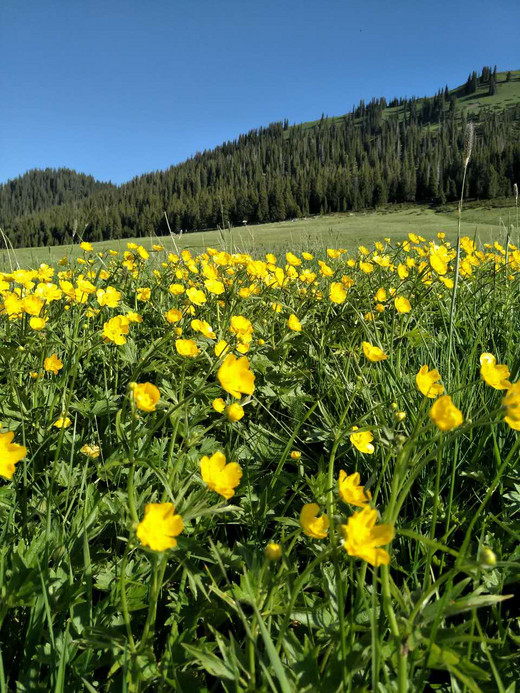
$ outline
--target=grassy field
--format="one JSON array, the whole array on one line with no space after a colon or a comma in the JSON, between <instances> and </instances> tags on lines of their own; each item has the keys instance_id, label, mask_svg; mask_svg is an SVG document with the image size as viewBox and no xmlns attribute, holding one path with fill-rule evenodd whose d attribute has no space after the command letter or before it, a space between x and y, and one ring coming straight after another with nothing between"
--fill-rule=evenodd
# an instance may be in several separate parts
<instances>
[{"instance_id":1,"label":"grassy field","mask_svg":"<svg viewBox=\"0 0 520 693\"><path fill-rule=\"evenodd\" d=\"M182 245L251 248L252 256L215 252L170 254L172 240L150 254L141 246L115 256L84 245L75 263L0 273L0 692L111 693L221 692L329 693L458 691L514 693L518 676L520 540L520 250L498 244L487 248L474 241L504 239L495 218L506 210L468 210L459 258L446 238L429 245L413 234L455 233L454 215L411 209L392 213L331 217L232 231L229 239L213 232L182 238ZM21 257L25 266L61 257L63 248Z\"/></svg>"},{"instance_id":2,"label":"grassy field","mask_svg":"<svg viewBox=\"0 0 520 693\"><path fill-rule=\"evenodd\" d=\"M403 240L409 232L418 233L429 239L433 239L439 231L445 232L450 240L454 240L457 229L457 212L455 206L448 212L437 212L427 207L413 206L408 208L392 209L387 211L338 214L233 229L222 232L210 231L186 234L173 240L169 237L130 239L94 244L97 251L113 248L120 251L125 249L128 241L140 242L147 248L158 242L174 252L176 247L201 251L207 246L254 253L288 247L304 250L322 250L331 245L352 250L361 244L368 244L385 237L391 237L393 241ZM504 227L511 223L516 226L516 212L511 200L509 206L470 206L463 212L463 230L465 234L476 237L483 243L498 240L504 242L506 233ZM81 253L79 245L38 248L18 249L12 257L4 250L0 250L0 269L9 269L10 261L22 267L36 267L42 262L53 263L63 256L74 257Z\"/></svg>"}]
</instances>

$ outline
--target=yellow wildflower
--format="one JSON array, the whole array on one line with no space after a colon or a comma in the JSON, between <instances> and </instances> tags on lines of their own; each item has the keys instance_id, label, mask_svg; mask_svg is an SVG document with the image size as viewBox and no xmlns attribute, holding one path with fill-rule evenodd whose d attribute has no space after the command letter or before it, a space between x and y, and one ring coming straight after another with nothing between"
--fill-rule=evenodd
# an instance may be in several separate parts
<instances>
[{"instance_id":1,"label":"yellow wildflower","mask_svg":"<svg viewBox=\"0 0 520 693\"><path fill-rule=\"evenodd\" d=\"M432 399L443 393L444 389L443 385L437 382L441 379L440 373L435 369L429 370L427 365L423 365L416 375L416 384L421 393L425 396Z\"/></svg>"},{"instance_id":2,"label":"yellow wildflower","mask_svg":"<svg viewBox=\"0 0 520 693\"><path fill-rule=\"evenodd\" d=\"M80 452L89 457L93 459L97 459L100 455L100 447L95 444L84 444L80 450Z\"/></svg>"},{"instance_id":3,"label":"yellow wildflower","mask_svg":"<svg viewBox=\"0 0 520 693\"><path fill-rule=\"evenodd\" d=\"M394 537L394 528L387 524L376 525L377 517L377 511L368 506L350 516L346 525L341 525L341 532L344 538L344 548L350 556L359 557L374 566L389 565L390 557L387 551L379 547L388 544Z\"/></svg>"},{"instance_id":4,"label":"yellow wildflower","mask_svg":"<svg viewBox=\"0 0 520 693\"><path fill-rule=\"evenodd\" d=\"M505 420L512 429L520 431L520 381L511 385L502 401L502 404L506 410Z\"/></svg>"},{"instance_id":5,"label":"yellow wildflower","mask_svg":"<svg viewBox=\"0 0 520 693\"><path fill-rule=\"evenodd\" d=\"M242 471L239 464L235 462L226 463L226 459L224 454L220 452L215 452L211 457L205 456L200 460L200 466L202 479L210 489L221 495L227 500L233 496L236 488L239 484L242 477Z\"/></svg>"},{"instance_id":6,"label":"yellow wildflower","mask_svg":"<svg viewBox=\"0 0 520 693\"><path fill-rule=\"evenodd\" d=\"M371 498L371 494L369 491L365 492L363 485L360 485L360 476L357 472L347 476L346 472L344 470L340 470L339 477L339 490L342 500L346 503L360 507L367 505Z\"/></svg>"},{"instance_id":7,"label":"yellow wildflower","mask_svg":"<svg viewBox=\"0 0 520 693\"><path fill-rule=\"evenodd\" d=\"M232 422L238 421L243 418L244 414L244 410L242 406L236 402L226 407L226 412L228 419Z\"/></svg>"},{"instance_id":8,"label":"yellow wildflower","mask_svg":"<svg viewBox=\"0 0 520 693\"><path fill-rule=\"evenodd\" d=\"M353 425L352 429L355 433L350 434L349 438L352 444L361 452L365 454L374 454L375 449L372 443L373 439L373 434L369 431L362 431L358 433L358 427Z\"/></svg>"},{"instance_id":9,"label":"yellow wildflower","mask_svg":"<svg viewBox=\"0 0 520 693\"><path fill-rule=\"evenodd\" d=\"M142 545L147 546L153 550L161 552L174 547L178 544L176 538L183 530L184 526L181 514L175 514L175 506L171 503L167 502L165 503L154 503L146 505L144 519L139 523L136 533Z\"/></svg>"},{"instance_id":10,"label":"yellow wildflower","mask_svg":"<svg viewBox=\"0 0 520 693\"><path fill-rule=\"evenodd\" d=\"M129 320L124 316L116 316L104 323L103 334L103 339L114 343L117 345L124 345L126 341L125 335L127 335L129 331Z\"/></svg>"},{"instance_id":11,"label":"yellow wildflower","mask_svg":"<svg viewBox=\"0 0 520 693\"><path fill-rule=\"evenodd\" d=\"M59 371L63 368L63 362L58 358L56 354L53 354L49 357L45 358L44 363L44 370L52 373L57 376Z\"/></svg>"},{"instance_id":12,"label":"yellow wildflower","mask_svg":"<svg viewBox=\"0 0 520 693\"><path fill-rule=\"evenodd\" d=\"M250 395L254 392L254 385L255 377L249 367L249 362L248 358L244 356L237 359L234 355L230 353L226 357L221 365L217 374L218 379L222 387L234 397L239 399L242 393Z\"/></svg>"},{"instance_id":13,"label":"yellow wildflower","mask_svg":"<svg viewBox=\"0 0 520 693\"><path fill-rule=\"evenodd\" d=\"M368 342L363 341L362 344L363 351L365 356L369 361L374 362L384 361L389 357L378 347L372 345Z\"/></svg>"},{"instance_id":14,"label":"yellow wildflower","mask_svg":"<svg viewBox=\"0 0 520 693\"><path fill-rule=\"evenodd\" d=\"M53 426L60 429L63 428L68 428L72 424L72 420L67 416L62 416L57 419L53 424Z\"/></svg>"},{"instance_id":15,"label":"yellow wildflower","mask_svg":"<svg viewBox=\"0 0 520 693\"><path fill-rule=\"evenodd\" d=\"M176 349L179 354L186 357L193 358L199 354L199 350L197 345L195 341L191 339L177 339L175 343Z\"/></svg>"},{"instance_id":16,"label":"yellow wildflower","mask_svg":"<svg viewBox=\"0 0 520 693\"><path fill-rule=\"evenodd\" d=\"M318 539L322 539L326 537L330 524L328 516L325 513L318 518L319 506L315 503L305 504L302 509L300 515L300 524L305 535Z\"/></svg>"},{"instance_id":17,"label":"yellow wildflower","mask_svg":"<svg viewBox=\"0 0 520 693\"><path fill-rule=\"evenodd\" d=\"M26 456L27 450L25 446L12 442L14 437L14 432L10 431L4 433L0 433L0 476L10 480L15 472L15 465Z\"/></svg>"},{"instance_id":18,"label":"yellow wildflower","mask_svg":"<svg viewBox=\"0 0 520 693\"><path fill-rule=\"evenodd\" d=\"M344 286L341 282L333 282L330 287L329 296L330 300L334 303L340 304L344 302L346 299L347 294L346 290Z\"/></svg>"},{"instance_id":19,"label":"yellow wildflower","mask_svg":"<svg viewBox=\"0 0 520 693\"><path fill-rule=\"evenodd\" d=\"M135 384L132 388L132 392L136 406L139 409L146 412L152 412L156 410L156 406L160 399L160 390L154 385L148 382L140 384Z\"/></svg>"},{"instance_id":20,"label":"yellow wildflower","mask_svg":"<svg viewBox=\"0 0 520 693\"><path fill-rule=\"evenodd\" d=\"M397 312L402 313L407 313L411 311L411 305L408 299L402 296L400 296L395 298L394 303Z\"/></svg>"},{"instance_id":21,"label":"yellow wildflower","mask_svg":"<svg viewBox=\"0 0 520 693\"><path fill-rule=\"evenodd\" d=\"M212 401L212 406L215 411L219 413L222 413L226 407L225 401L221 398L217 398Z\"/></svg>"},{"instance_id":22,"label":"yellow wildflower","mask_svg":"<svg viewBox=\"0 0 520 693\"><path fill-rule=\"evenodd\" d=\"M287 322L287 324L290 330L299 332L302 330L302 326L299 320L295 314L291 314Z\"/></svg>"},{"instance_id":23,"label":"yellow wildflower","mask_svg":"<svg viewBox=\"0 0 520 693\"><path fill-rule=\"evenodd\" d=\"M510 375L510 372L507 365L496 364L496 357L490 353L483 353L480 357L480 361L481 367L480 371L482 379L491 387L498 390L506 390L511 387L511 383L508 379Z\"/></svg>"},{"instance_id":24,"label":"yellow wildflower","mask_svg":"<svg viewBox=\"0 0 520 693\"><path fill-rule=\"evenodd\" d=\"M441 431L449 431L455 429L463 423L464 419L462 413L453 403L449 395L445 395L436 400L436 401L431 408L429 414L431 419Z\"/></svg>"}]
</instances>

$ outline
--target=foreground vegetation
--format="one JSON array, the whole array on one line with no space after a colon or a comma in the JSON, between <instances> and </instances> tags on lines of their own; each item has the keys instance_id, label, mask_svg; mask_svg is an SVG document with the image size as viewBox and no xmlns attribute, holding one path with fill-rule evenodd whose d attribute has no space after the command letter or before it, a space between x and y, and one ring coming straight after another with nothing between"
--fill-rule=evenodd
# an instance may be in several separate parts
<instances>
[{"instance_id":1,"label":"foreground vegetation","mask_svg":"<svg viewBox=\"0 0 520 693\"><path fill-rule=\"evenodd\" d=\"M482 246L464 237L460 261L443 233L430 242L413 233L402 243L383 239L353 252L334 246L314 255L306 249L256 256L208 248L202 254L137 246L95 254L87 242L76 260L1 273L0 431L0 691L297 691L515 690L519 635L516 601L519 574L520 318L520 253L517 238Z\"/></svg>"}]
</instances>

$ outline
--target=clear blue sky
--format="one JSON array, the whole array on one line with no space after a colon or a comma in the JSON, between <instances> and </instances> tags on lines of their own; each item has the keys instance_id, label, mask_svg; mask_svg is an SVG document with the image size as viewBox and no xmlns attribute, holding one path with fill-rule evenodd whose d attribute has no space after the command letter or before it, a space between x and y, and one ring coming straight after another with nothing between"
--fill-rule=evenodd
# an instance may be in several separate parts
<instances>
[{"instance_id":1,"label":"clear blue sky","mask_svg":"<svg viewBox=\"0 0 520 693\"><path fill-rule=\"evenodd\" d=\"M468 73L486 64L497 65L499 70L520 69L520 3L509 0L440 0L436 2L417 0L121 0L2 0L0 4L0 183L34 168L69 167L118 184L144 172L167 168L204 149L211 148L250 129L286 118L292 123L345 113L362 98L432 94L446 83L451 88L466 80Z\"/></svg>"}]
</instances>

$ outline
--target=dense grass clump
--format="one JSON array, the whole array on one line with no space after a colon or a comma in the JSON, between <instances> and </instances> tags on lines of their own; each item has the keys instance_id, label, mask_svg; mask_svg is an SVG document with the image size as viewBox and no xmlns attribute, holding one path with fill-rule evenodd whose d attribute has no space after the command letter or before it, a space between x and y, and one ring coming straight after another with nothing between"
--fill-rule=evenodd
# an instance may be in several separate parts
<instances>
[{"instance_id":1,"label":"dense grass clump","mask_svg":"<svg viewBox=\"0 0 520 693\"><path fill-rule=\"evenodd\" d=\"M514 244L479 247L469 238L462 238L457 294L452 302L456 252L441 232L434 243L415 235L395 245L388 239L354 252L331 248L313 255L301 249L260 257L209 248L198 256L129 244L128 251L95 253L87 242L78 260L0 273L0 691L341 691L514 690L518 647L519 508L520 408L520 252Z\"/></svg>"}]
</instances>

